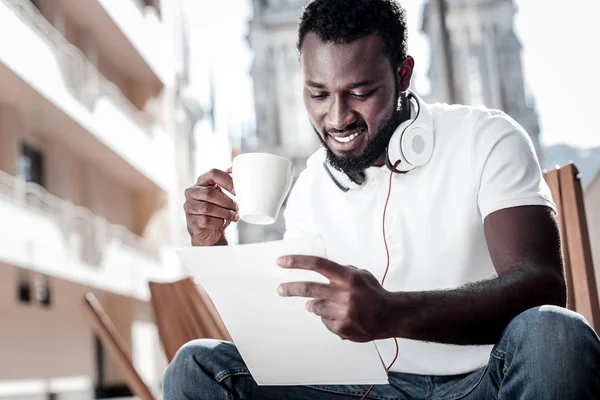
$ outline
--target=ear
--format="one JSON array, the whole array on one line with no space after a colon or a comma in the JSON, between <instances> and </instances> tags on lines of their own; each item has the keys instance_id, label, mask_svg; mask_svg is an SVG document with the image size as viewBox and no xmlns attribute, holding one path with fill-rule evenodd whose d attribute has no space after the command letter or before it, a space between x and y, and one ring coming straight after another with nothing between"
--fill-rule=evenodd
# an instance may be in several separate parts
<instances>
[{"instance_id":1,"label":"ear","mask_svg":"<svg viewBox=\"0 0 600 400\"><path fill-rule=\"evenodd\" d=\"M397 80L399 87L399 93L405 93L409 88L411 83L412 75L414 68L414 60L411 56L407 56L407 57L398 67L397 72Z\"/></svg>"}]
</instances>

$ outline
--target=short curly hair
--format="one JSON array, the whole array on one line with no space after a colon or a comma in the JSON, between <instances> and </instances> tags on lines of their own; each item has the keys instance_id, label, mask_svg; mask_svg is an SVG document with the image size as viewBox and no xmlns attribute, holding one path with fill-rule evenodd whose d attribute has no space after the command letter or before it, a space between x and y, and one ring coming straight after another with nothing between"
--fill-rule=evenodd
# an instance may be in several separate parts
<instances>
[{"instance_id":1,"label":"short curly hair","mask_svg":"<svg viewBox=\"0 0 600 400\"><path fill-rule=\"evenodd\" d=\"M300 53L305 36L310 32L314 32L320 40L341 43L348 43L366 36L374 34L383 39L386 55L395 69L407 58L407 46L408 36L407 31L406 10L395 0L313 0L305 8L299 23L297 48Z\"/></svg>"}]
</instances>

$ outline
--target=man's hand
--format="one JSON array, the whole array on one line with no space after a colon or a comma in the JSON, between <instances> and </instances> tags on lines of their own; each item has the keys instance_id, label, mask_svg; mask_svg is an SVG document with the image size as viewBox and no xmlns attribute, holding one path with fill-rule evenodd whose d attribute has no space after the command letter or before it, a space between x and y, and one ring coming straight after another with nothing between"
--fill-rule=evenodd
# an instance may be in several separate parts
<instances>
[{"instance_id":1,"label":"man's hand","mask_svg":"<svg viewBox=\"0 0 600 400\"><path fill-rule=\"evenodd\" d=\"M286 256L279 258L278 263L282 268L292 268L310 270L317 272L329 279L330 283L326 284L313 282L294 282L281 284L278 289L280 296L291 296L312 298L306 302L307 310L319 316L328 329L342 338L357 342L366 342L383 338L385 319L390 292L386 291L370 272L350 266L343 266L323 258L308 256L297 256Z\"/></svg>"},{"instance_id":2,"label":"man's hand","mask_svg":"<svg viewBox=\"0 0 600 400\"><path fill-rule=\"evenodd\" d=\"M188 229L193 246L211 246L217 244L224 244L224 231L231 222L239 220L238 207L236 203L222 192L222 188L235 195L232 178L229 174L230 170L226 172L217 169L213 169L199 176L196 184L185 191L186 201L184 205Z\"/></svg>"}]
</instances>

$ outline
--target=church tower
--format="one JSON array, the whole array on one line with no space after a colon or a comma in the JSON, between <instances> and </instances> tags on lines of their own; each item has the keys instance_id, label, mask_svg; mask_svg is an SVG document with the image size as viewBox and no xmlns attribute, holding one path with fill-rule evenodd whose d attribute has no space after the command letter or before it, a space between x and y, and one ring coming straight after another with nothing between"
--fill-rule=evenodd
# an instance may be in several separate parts
<instances>
[{"instance_id":1,"label":"church tower","mask_svg":"<svg viewBox=\"0 0 600 400\"><path fill-rule=\"evenodd\" d=\"M421 30L430 38L431 60L429 75L432 91L427 100L432 101L451 102L449 88L454 88L454 102L465 104L480 105L503 110L523 126L532 138L537 154L541 158L539 135L540 131L537 113L533 99L526 91L521 57L522 45L515 32L514 23L516 8L513 0L446 0L446 10L439 10L440 1L428 0L424 6ZM446 43L450 46L448 54L451 61L452 84L448 85L448 71L444 55ZM446 33L439 19L445 14Z\"/></svg>"},{"instance_id":2,"label":"church tower","mask_svg":"<svg viewBox=\"0 0 600 400\"><path fill-rule=\"evenodd\" d=\"M253 150L275 152L292 160L300 167L309 155L318 149L320 142L311 126L303 105L302 90L302 79L298 53L296 49L298 22L304 7L308 2L304 0L253 0L254 16L250 23L248 39L254 54L254 59L251 71L254 87L256 122L256 142Z\"/></svg>"}]
</instances>

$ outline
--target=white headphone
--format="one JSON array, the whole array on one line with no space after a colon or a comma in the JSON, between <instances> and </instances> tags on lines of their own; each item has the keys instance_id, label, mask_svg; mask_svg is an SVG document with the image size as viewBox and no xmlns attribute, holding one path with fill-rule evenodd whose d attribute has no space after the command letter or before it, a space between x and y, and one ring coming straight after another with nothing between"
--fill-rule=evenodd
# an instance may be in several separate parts
<instances>
[{"instance_id":1,"label":"white headphone","mask_svg":"<svg viewBox=\"0 0 600 400\"><path fill-rule=\"evenodd\" d=\"M416 168L424 165L431 159L434 149L434 133L432 117L429 108L417 94L409 89L407 97L409 100L413 99L417 105L417 112L415 118L406 120L397 127L390 140L386 150L386 165L391 171L399 173L406 173ZM346 192L351 188L359 186L364 180L364 174L358 173L347 175L336 169L329 166L326 160L323 164L329 176L340 189Z\"/></svg>"},{"instance_id":2,"label":"white headphone","mask_svg":"<svg viewBox=\"0 0 600 400\"><path fill-rule=\"evenodd\" d=\"M424 165L430 160L433 154L434 146L434 137L432 117L427 105L414 92L409 91L407 96L409 100L414 99L417 104L417 113L414 119L409 119L400 124L392 136L388 145L386 152L386 164L393 172L407 172ZM392 167L399 162L396 168Z\"/></svg>"}]
</instances>

